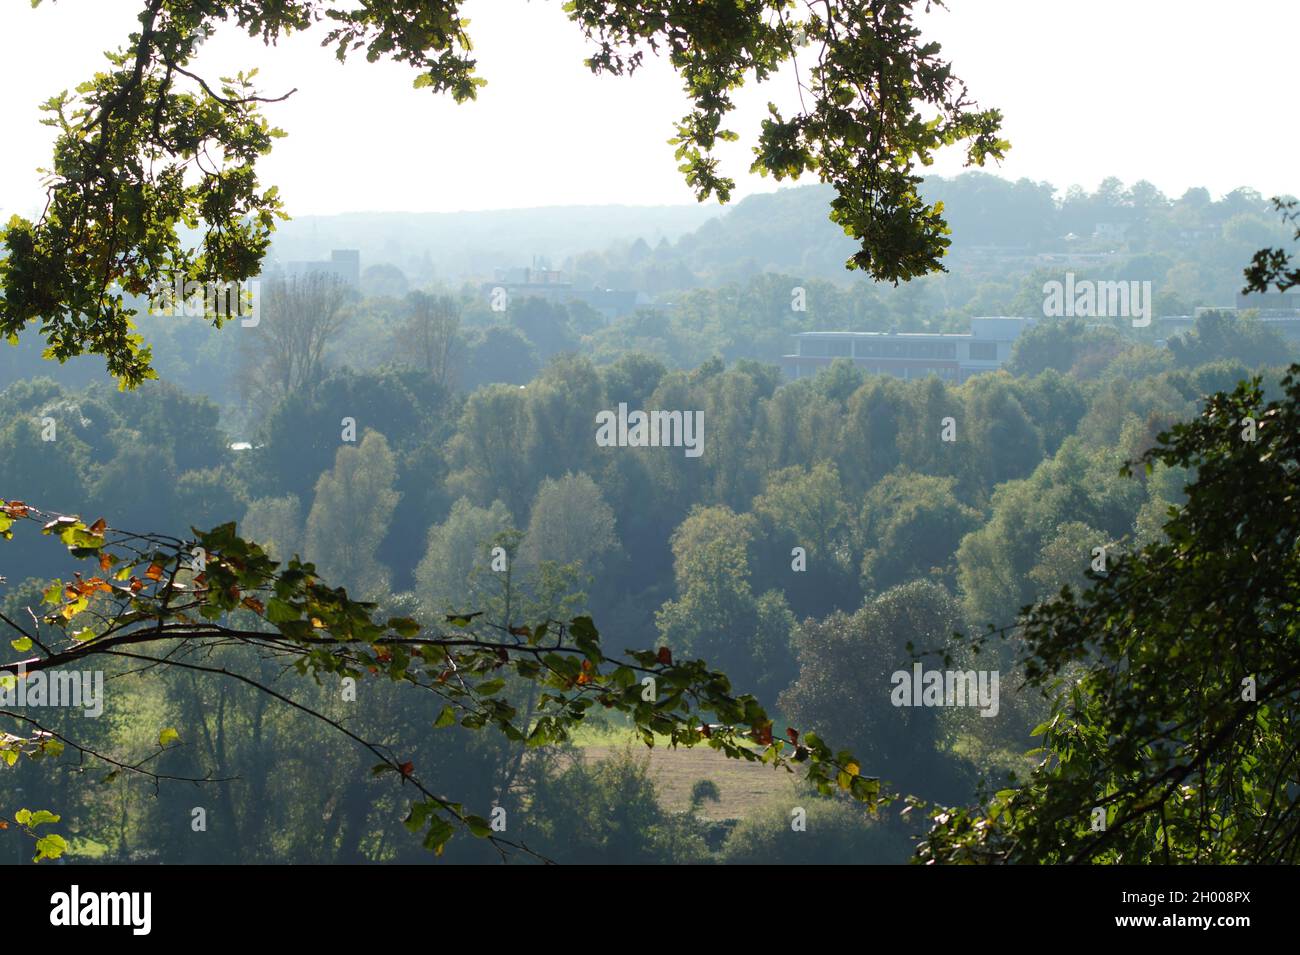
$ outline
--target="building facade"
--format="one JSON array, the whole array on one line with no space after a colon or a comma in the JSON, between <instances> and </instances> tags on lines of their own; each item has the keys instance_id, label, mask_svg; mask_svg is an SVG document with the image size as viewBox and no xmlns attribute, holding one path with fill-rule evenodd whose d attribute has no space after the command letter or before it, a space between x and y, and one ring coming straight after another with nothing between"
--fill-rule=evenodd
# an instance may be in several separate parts
<instances>
[{"instance_id":1,"label":"building facade","mask_svg":"<svg viewBox=\"0 0 1300 955\"><path fill-rule=\"evenodd\" d=\"M1009 359L1015 340L1037 319L1013 317L978 317L972 319L970 333L805 332L795 335L795 352L782 357L782 365L787 377L795 379L815 374L838 358L848 359L869 373L887 374L906 379L919 379L935 375L945 380L960 383L972 375L998 369Z\"/></svg>"}]
</instances>

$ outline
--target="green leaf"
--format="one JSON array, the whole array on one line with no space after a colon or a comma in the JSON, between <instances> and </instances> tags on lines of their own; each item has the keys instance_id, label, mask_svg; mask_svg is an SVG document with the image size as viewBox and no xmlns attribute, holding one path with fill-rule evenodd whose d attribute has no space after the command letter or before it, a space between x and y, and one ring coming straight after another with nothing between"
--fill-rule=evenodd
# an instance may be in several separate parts
<instances>
[{"instance_id":1,"label":"green leaf","mask_svg":"<svg viewBox=\"0 0 1300 955\"><path fill-rule=\"evenodd\" d=\"M32 861L38 862L44 859L59 859L67 849L67 843L60 835L51 833L40 838L36 841L37 854Z\"/></svg>"}]
</instances>

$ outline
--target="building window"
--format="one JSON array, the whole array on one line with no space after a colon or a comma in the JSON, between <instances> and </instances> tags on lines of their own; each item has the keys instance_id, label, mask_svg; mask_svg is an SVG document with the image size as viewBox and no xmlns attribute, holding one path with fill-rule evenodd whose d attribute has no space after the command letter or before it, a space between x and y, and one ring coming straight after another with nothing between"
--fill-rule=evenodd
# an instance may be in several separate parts
<instances>
[{"instance_id":1,"label":"building window","mask_svg":"<svg viewBox=\"0 0 1300 955\"><path fill-rule=\"evenodd\" d=\"M851 352L851 343L846 340L824 339L801 339L800 354L811 357L849 357Z\"/></svg>"},{"instance_id":2,"label":"building window","mask_svg":"<svg viewBox=\"0 0 1300 955\"><path fill-rule=\"evenodd\" d=\"M993 361L997 360L997 347L996 343L990 342L985 343L977 342L970 343L970 359L980 361Z\"/></svg>"}]
</instances>

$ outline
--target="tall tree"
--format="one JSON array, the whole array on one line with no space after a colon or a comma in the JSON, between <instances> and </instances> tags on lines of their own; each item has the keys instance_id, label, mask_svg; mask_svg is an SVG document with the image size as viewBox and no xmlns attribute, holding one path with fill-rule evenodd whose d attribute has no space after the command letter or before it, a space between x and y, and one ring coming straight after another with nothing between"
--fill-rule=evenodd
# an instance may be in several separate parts
<instances>
[{"instance_id":1,"label":"tall tree","mask_svg":"<svg viewBox=\"0 0 1300 955\"><path fill-rule=\"evenodd\" d=\"M242 351L241 388L246 399L270 410L279 401L315 386L325 375L325 350L343 327L348 289L336 276L320 273L309 273L302 276L290 278L275 277L264 281L260 288L261 312L258 325L242 331L247 338Z\"/></svg>"},{"instance_id":2,"label":"tall tree","mask_svg":"<svg viewBox=\"0 0 1300 955\"><path fill-rule=\"evenodd\" d=\"M344 445L338 449L334 468L322 475L317 483L314 502L306 522L305 545L307 552L316 555L323 572L359 594L372 598L381 597L388 588L389 572L376 558L376 552L387 530L399 497L393 488L395 477L395 459L384 436L377 431L368 431L358 447Z\"/></svg>"},{"instance_id":3,"label":"tall tree","mask_svg":"<svg viewBox=\"0 0 1300 955\"><path fill-rule=\"evenodd\" d=\"M414 356L439 386L447 387L451 385L452 357L457 347L460 324L460 310L455 298L445 294L432 294L416 291L407 296L407 313L396 340L399 356L405 361Z\"/></svg>"}]
</instances>

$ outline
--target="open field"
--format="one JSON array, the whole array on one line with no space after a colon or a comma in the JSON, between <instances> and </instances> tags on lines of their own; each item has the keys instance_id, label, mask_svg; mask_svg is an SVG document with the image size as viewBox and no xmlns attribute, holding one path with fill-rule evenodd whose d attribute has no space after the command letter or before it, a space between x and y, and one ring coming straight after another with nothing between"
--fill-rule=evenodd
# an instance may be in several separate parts
<instances>
[{"instance_id":1,"label":"open field","mask_svg":"<svg viewBox=\"0 0 1300 955\"><path fill-rule=\"evenodd\" d=\"M671 811L689 810L691 787L700 779L711 779L719 789L720 801L716 803L706 801L701 808L701 815L714 820L744 818L770 799L792 793L794 776L784 770L764 765L729 758L707 747L673 749L657 745L653 750L640 747L640 754L648 754L650 775L655 784L662 806ZM597 761L612 755L619 745L600 744L583 747L581 751L584 759Z\"/></svg>"}]
</instances>

